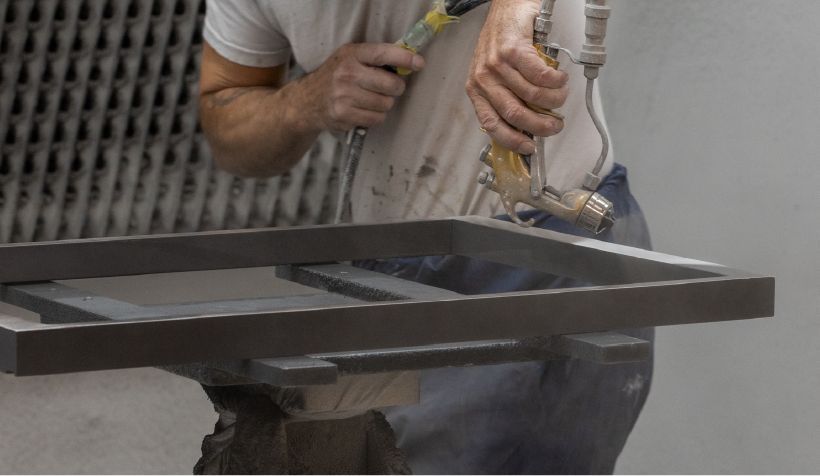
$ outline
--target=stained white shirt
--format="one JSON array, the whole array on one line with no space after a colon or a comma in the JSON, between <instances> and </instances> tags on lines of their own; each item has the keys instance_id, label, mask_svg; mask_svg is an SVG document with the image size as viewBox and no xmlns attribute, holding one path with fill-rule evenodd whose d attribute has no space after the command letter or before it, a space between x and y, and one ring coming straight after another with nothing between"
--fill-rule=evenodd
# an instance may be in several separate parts
<instances>
[{"instance_id":1,"label":"stained white shirt","mask_svg":"<svg viewBox=\"0 0 820 476\"><path fill-rule=\"evenodd\" d=\"M476 177L485 166L477 160L489 137L480 131L473 107L464 90L469 67L478 35L486 17L488 4L465 15L458 24L451 25L422 52L426 60L426 69L409 77L406 91L384 123L369 130L352 193L354 222L369 222L398 219L421 219L475 214L489 216L502 212L498 196L477 183ZM342 44L364 42L396 42L430 7L432 2L427 0L209 0L204 32L206 41L221 55L230 61L247 66L270 67L287 63L291 58L308 73L315 70ZM563 68L570 74L570 97L560 112L566 116L564 132L544 140L550 168L548 183L560 190L580 187L587 172L592 169L600 154L600 138L587 114L584 95L586 82L582 68L565 61ZM584 0L562 0L556 8L553 40L576 51L584 41ZM611 153L601 175L605 176L612 168Z\"/></svg>"}]
</instances>

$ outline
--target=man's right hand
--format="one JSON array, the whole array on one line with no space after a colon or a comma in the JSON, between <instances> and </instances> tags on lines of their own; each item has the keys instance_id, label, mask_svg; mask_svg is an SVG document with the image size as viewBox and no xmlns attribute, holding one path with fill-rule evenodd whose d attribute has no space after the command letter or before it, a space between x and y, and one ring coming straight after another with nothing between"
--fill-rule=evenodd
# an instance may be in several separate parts
<instances>
[{"instance_id":1,"label":"man's right hand","mask_svg":"<svg viewBox=\"0 0 820 476\"><path fill-rule=\"evenodd\" d=\"M344 45L336 50L319 68L302 79L303 90L307 115L317 122L321 128L335 132L343 132L358 126L369 127L382 123L385 119L387 112L393 108L396 98L402 95L405 89L405 80L398 75L385 70L383 66L392 66L398 68L405 68L414 72L422 69L425 63L422 57L393 44L362 43Z\"/></svg>"},{"instance_id":2,"label":"man's right hand","mask_svg":"<svg viewBox=\"0 0 820 476\"><path fill-rule=\"evenodd\" d=\"M422 57L392 44L350 44L340 47L316 70L293 82L284 83L286 69L284 65L260 68L244 66L227 60L206 43L203 52L200 82L200 118L216 163L222 168L237 175L252 177L269 176L286 172L307 152L319 133L324 130L343 132L358 126L370 127L384 121L396 98L404 92L406 82L400 76L382 69L385 65L417 71L425 65Z\"/></svg>"}]
</instances>

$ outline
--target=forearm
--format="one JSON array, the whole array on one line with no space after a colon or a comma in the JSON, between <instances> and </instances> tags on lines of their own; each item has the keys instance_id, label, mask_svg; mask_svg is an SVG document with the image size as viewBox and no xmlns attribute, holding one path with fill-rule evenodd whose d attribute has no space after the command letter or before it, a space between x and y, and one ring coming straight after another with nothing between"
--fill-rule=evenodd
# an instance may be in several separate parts
<instances>
[{"instance_id":1,"label":"forearm","mask_svg":"<svg viewBox=\"0 0 820 476\"><path fill-rule=\"evenodd\" d=\"M203 94L200 100L202 125L211 148L216 164L221 168L236 175L254 177L272 176L286 172L307 152L323 127L313 116L304 85L298 80L281 88L265 87L234 87Z\"/></svg>"},{"instance_id":2,"label":"forearm","mask_svg":"<svg viewBox=\"0 0 820 476\"><path fill-rule=\"evenodd\" d=\"M282 85L285 74L285 67L259 68L249 67L229 62L206 43L202 62L200 108L201 121L218 166L234 174L252 177L269 176L286 172L305 154L321 131L344 132L358 126L370 127L381 123L405 88L405 83L400 77L381 68L385 64L417 71L424 66L423 58L392 44L368 44L343 44L318 69L295 81Z\"/></svg>"}]
</instances>

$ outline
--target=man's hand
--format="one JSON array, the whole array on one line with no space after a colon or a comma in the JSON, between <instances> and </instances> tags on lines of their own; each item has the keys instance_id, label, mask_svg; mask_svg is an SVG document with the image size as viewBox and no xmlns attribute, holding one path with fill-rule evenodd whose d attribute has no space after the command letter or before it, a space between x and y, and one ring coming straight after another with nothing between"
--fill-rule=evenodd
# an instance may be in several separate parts
<instances>
[{"instance_id":1,"label":"man's hand","mask_svg":"<svg viewBox=\"0 0 820 476\"><path fill-rule=\"evenodd\" d=\"M350 44L341 47L316 70L295 81L284 84L286 67L257 68L240 65L227 60L206 43L203 52L200 82L200 118L215 160L220 167L237 175L255 177L268 176L285 172L303 156L322 130L338 132L349 130L356 126L372 126L382 122L398 97L404 92L406 82L400 77L381 68L386 65L417 71L424 66L423 57L391 44Z\"/></svg>"},{"instance_id":2,"label":"man's hand","mask_svg":"<svg viewBox=\"0 0 820 476\"><path fill-rule=\"evenodd\" d=\"M547 109L556 109L563 105L568 95L567 74L549 67L538 56L532 45L533 37L533 19L538 14L539 2L531 0L494 0L489 12L477 44L466 86L467 93L472 101L482 128L499 143L522 154L532 154L535 150L535 142L519 130L544 137L556 134L563 128L563 121L556 118L536 113L527 107L528 103Z\"/></svg>"},{"instance_id":3,"label":"man's hand","mask_svg":"<svg viewBox=\"0 0 820 476\"><path fill-rule=\"evenodd\" d=\"M363 43L345 45L336 50L319 68L303 79L302 84L309 92L305 97L309 99L306 105L308 113L324 129L336 132L346 131L357 126L370 127L381 123L385 120L387 112L394 106L396 98L402 95L405 89L405 81L398 75L384 70L382 66L390 66L418 71L424 67L424 59L418 55L392 44Z\"/></svg>"}]
</instances>

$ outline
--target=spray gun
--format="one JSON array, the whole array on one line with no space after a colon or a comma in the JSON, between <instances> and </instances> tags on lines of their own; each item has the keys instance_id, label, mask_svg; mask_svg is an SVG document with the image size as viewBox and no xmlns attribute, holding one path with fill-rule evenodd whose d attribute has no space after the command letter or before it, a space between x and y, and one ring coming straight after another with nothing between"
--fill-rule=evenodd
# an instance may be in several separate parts
<instances>
[{"instance_id":1,"label":"spray gun","mask_svg":"<svg viewBox=\"0 0 820 476\"><path fill-rule=\"evenodd\" d=\"M525 222L517 215L516 207L520 202L541 210L595 234L605 231L614 224L614 209L612 203L595 191L601 183L600 173L609 152L609 136L594 105L594 87L600 69L606 62L606 49L604 43L610 10L606 0L588 0L585 8L586 24L585 33L586 39L579 56L575 57L568 49L549 41L553 24L552 17L556 0L542 0L540 11L534 22L533 43L537 53L547 66L557 69L559 65L558 56L563 51L573 63L584 66L584 74L587 79L586 96L587 110L602 140L602 151L593 169L586 175L582 189L560 191L548 185L545 176L544 152L539 141L535 141L538 146L533 156L524 156L493 142L482 150L480 160L492 169L479 174L478 181L499 195L506 211L513 221L522 226L532 226L533 220ZM563 118L559 113L529 105L537 113Z\"/></svg>"}]
</instances>

